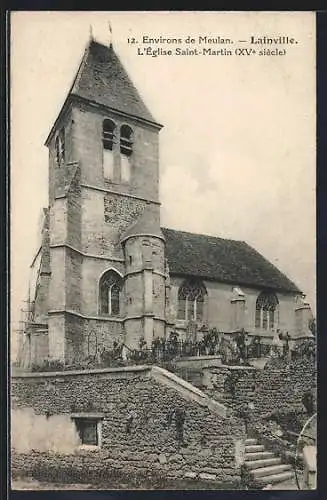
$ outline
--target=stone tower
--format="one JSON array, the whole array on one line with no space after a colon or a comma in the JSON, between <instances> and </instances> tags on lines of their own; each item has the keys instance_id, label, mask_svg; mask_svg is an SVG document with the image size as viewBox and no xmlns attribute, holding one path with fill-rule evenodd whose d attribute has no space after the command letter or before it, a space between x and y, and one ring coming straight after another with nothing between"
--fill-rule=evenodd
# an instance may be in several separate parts
<instances>
[{"instance_id":1,"label":"stone tower","mask_svg":"<svg viewBox=\"0 0 327 500\"><path fill-rule=\"evenodd\" d=\"M165 243L160 228L159 177L159 132L162 126L156 122L146 107L111 45L109 47L90 40L70 91L46 142L49 152L49 220L50 274L48 294L48 322L49 356L69 363L83 360L119 339L124 341L128 347L136 347L142 335L149 345L154 336L163 336L165 331L165 268L164 259Z\"/></svg>"}]
</instances>

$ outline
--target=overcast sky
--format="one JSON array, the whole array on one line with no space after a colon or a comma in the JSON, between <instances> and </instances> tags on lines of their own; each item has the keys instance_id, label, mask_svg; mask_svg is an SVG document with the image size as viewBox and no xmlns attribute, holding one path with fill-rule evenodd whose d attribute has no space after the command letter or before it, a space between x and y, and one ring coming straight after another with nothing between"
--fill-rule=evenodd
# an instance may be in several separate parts
<instances>
[{"instance_id":1,"label":"overcast sky","mask_svg":"<svg viewBox=\"0 0 327 500\"><path fill-rule=\"evenodd\" d=\"M88 40L91 24L94 37L102 43L109 43L108 21L112 26L114 47L155 118L165 126L160 133L161 211L163 226L247 241L284 272L304 291L315 309L315 67L315 13L298 12L269 13L155 12L149 13L89 12L17 12L12 15L11 79L12 133L11 207L12 221L12 319L14 328L19 320L18 312L27 291L30 264L38 243L38 224L41 208L47 204L48 156L44 141L63 103L76 72ZM247 40L251 36L283 35L296 38L298 43L288 47L285 56L168 56L154 57L137 55L136 46L127 43L127 38L134 36L141 44L143 35L154 37L218 36L235 40L234 50L238 45L238 40ZM152 47L166 49L175 47L163 43ZM211 45L215 50L229 45Z\"/></svg>"}]
</instances>

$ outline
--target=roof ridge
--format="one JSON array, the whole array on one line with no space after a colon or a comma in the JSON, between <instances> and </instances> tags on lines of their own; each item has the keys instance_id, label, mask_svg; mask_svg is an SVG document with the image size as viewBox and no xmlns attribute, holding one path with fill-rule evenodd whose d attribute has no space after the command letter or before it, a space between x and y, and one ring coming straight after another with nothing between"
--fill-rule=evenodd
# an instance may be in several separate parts
<instances>
[{"instance_id":1,"label":"roof ridge","mask_svg":"<svg viewBox=\"0 0 327 500\"><path fill-rule=\"evenodd\" d=\"M243 240L239 240L230 238L225 238L220 236L216 236L208 234L203 233L199 233L188 231L171 228L169 228L161 226L161 229L170 231L182 233L192 235L198 236L202 236L208 238L218 239L226 241L231 241L239 243L247 243Z\"/></svg>"},{"instance_id":2,"label":"roof ridge","mask_svg":"<svg viewBox=\"0 0 327 500\"><path fill-rule=\"evenodd\" d=\"M171 274L210 279L221 282L243 285L260 289L272 289L276 291L291 293L301 293L299 287L282 271L259 252L245 241L226 239L214 236L161 227L166 241L166 251Z\"/></svg>"},{"instance_id":3,"label":"roof ridge","mask_svg":"<svg viewBox=\"0 0 327 500\"><path fill-rule=\"evenodd\" d=\"M78 70L73 80L73 82L67 95L69 96L70 94L74 93L74 88L76 84L77 86L79 82L81 77L82 71L83 70L87 60L87 58L89 51L90 44L89 44L85 47L84 52L79 65Z\"/></svg>"}]
</instances>

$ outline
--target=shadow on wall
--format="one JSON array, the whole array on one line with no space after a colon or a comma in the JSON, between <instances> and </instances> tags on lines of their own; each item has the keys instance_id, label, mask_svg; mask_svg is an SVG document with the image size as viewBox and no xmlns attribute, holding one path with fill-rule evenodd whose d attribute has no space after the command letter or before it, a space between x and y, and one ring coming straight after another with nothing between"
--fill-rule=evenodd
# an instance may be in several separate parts
<instances>
[{"instance_id":1,"label":"shadow on wall","mask_svg":"<svg viewBox=\"0 0 327 500\"><path fill-rule=\"evenodd\" d=\"M68 415L58 415L47 417L43 415L36 415L31 408L19 410L13 410L11 416L11 446L17 453L26 453L33 450L44 452L49 451L65 454L73 453L80 444L79 437L74 424Z\"/></svg>"}]
</instances>

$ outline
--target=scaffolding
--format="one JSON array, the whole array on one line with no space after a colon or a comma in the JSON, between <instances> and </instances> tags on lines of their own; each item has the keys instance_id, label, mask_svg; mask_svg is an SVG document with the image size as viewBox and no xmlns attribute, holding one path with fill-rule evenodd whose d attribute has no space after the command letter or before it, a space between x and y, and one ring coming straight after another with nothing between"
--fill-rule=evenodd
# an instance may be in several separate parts
<instances>
[{"instance_id":1,"label":"scaffolding","mask_svg":"<svg viewBox=\"0 0 327 500\"><path fill-rule=\"evenodd\" d=\"M15 331L18 345L17 360L19 366L23 366L25 367L30 365L30 338L29 327L34 321L34 301L27 300L23 302L24 306L20 309L20 317L19 326L17 330Z\"/></svg>"}]
</instances>

